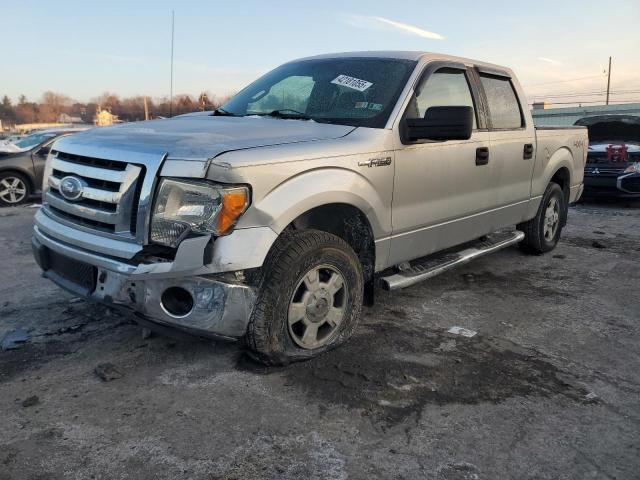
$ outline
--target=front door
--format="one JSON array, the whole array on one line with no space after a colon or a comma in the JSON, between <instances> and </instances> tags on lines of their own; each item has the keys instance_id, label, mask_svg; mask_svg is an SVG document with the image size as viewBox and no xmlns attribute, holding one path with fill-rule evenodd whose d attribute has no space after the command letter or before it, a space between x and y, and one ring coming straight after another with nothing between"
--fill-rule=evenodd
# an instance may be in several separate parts
<instances>
[{"instance_id":1,"label":"front door","mask_svg":"<svg viewBox=\"0 0 640 480\"><path fill-rule=\"evenodd\" d=\"M472 94L470 77L465 67L455 68L446 66L441 68L427 69L412 97L403 118L422 118L428 108L434 106L470 106L474 108L475 119L473 133L469 140L404 142L398 137L395 156L395 170L392 215L393 232L391 241L390 264L396 264L474 239L492 231L493 223L489 211L496 206L495 183L495 166L487 155L490 145L489 131L478 128L479 122L484 126L484 119L479 118L477 97Z\"/></svg>"}]
</instances>

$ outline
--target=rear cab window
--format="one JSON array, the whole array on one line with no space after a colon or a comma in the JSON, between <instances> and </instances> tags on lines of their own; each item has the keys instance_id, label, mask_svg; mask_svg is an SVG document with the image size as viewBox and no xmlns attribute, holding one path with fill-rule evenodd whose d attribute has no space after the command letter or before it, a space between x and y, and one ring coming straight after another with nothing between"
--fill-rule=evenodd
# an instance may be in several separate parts
<instances>
[{"instance_id":1,"label":"rear cab window","mask_svg":"<svg viewBox=\"0 0 640 480\"><path fill-rule=\"evenodd\" d=\"M487 100L491 125L492 129L504 130L513 129L519 129L524 127L524 118L520 104L510 78L481 73L480 80Z\"/></svg>"}]
</instances>

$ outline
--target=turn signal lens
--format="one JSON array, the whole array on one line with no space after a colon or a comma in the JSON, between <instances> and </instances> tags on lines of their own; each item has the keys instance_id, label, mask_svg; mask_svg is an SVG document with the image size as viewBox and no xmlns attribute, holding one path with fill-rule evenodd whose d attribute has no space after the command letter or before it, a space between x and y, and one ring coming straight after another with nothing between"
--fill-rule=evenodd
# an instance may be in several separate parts
<instances>
[{"instance_id":1,"label":"turn signal lens","mask_svg":"<svg viewBox=\"0 0 640 480\"><path fill-rule=\"evenodd\" d=\"M222 235L228 233L235 224L240 216L245 212L249 204L249 193L247 187L240 187L221 191L222 197L222 207L218 215L217 234Z\"/></svg>"}]
</instances>

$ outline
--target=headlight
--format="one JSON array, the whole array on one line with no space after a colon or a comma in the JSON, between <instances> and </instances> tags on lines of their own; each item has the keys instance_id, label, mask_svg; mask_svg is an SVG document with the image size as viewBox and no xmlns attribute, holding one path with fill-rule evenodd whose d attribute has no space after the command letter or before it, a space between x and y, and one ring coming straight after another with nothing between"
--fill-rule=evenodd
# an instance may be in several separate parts
<instances>
[{"instance_id":1,"label":"headlight","mask_svg":"<svg viewBox=\"0 0 640 480\"><path fill-rule=\"evenodd\" d=\"M640 162L636 162L628 166L623 173L625 174L632 173L640 173Z\"/></svg>"},{"instance_id":2,"label":"headlight","mask_svg":"<svg viewBox=\"0 0 640 480\"><path fill-rule=\"evenodd\" d=\"M151 241L172 247L176 247L190 232L212 234L218 236L228 234L249 205L249 189L245 187L227 187L219 185L214 185L204 182L169 179L163 179L160 184L156 198L151 223L151 230L150 235Z\"/></svg>"}]
</instances>

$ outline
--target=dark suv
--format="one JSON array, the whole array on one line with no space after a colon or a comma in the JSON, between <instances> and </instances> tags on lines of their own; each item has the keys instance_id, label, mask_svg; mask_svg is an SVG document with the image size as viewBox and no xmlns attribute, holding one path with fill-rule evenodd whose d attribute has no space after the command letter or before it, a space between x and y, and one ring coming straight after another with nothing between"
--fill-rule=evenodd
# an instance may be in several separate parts
<instances>
[{"instance_id":1,"label":"dark suv","mask_svg":"<svg viewBox=\"0 0 640 480\"><path fill-rule=\"evenodd\" d=\"M17 141L9 147L4 146L0 151L0 206L13 206L21 204L29 200L32 195L41 191L45 162L53 142L59 137L72 134L87 128L68 128L64 129L50 129L39 131Z\"/></svg>"},{"instance_id":2,"label":"dark suv","mask_svg":"<svg viewBox=\"0 0 640 480\"><path fill-rule=\"evenodd\" d=\"M589 147L587 161L584 172L585 196L640 197L640 116L622 115L604 115L584 118L578 121L576 125L587 126L589 134Z\"/></svg>"}]
</instances>

